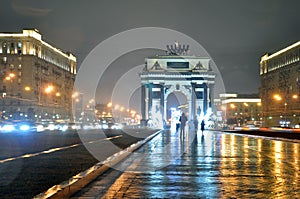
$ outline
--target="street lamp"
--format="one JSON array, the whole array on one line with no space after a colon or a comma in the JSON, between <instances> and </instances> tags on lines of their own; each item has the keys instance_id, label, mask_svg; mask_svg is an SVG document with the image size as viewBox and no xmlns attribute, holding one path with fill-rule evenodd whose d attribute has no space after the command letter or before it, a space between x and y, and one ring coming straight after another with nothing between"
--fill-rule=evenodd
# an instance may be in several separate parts
<instances>
[{"instance_id":1,"label":"street lamp","mask_svg":"<svg viewBox=\"0 0 300 199\"><path fill-rule=\"evenodd\" d=\"M282 99L282 97L278 94L274 94L273 98L278 101L281 101Z\"/></svg>"},{"instance_id":2,"label":"street lamp","mask_svg":"<svg viewBox=\"0 0 300 199\"><path fill-rule=\"evenodd\" d=\"M15 76L15 74L13 73L9 73L8 76L5 77L5 79L9 81L10 80L12 80Z\"/></svg>"},{"instance_id":3,"label":"street lamp","mask_svg":"<svg viewBox=\"0 0 300 199\"><path fill-rule=\"evenodd\" d=\"M54 86L50 85L48 85L45 89L45 93L49 94L50 93L54 90Z\"/></svg>"},{"instance_id":4,"label":"street lamp","mask_svg":"<svg viewBox=\"0 0 300 199\"><path fill-rule=\"evenodd\" d=\"M31 87L27 86L23 89L26 91L31 91Z\"/></svg>"},{"instance_id":5,"label":"street lamp","mask_svg":"<svg viewBox=\"0 0 300 199\"><path fill-rule=\"evenodd\" d=\"M290 99L294 99L294 100L298 99L298 95L296 94L291 95L293 96L289 96L287 95L285 96L284 109L284 126L288 126L287 115L287 107L289 101L290 103ZM277 101L281 101L282 99L282 97L278 94L276 94L272 97Z\"/></svg>"},{"instance_id":6,"label":"street lamp","mask_svg":"<svg viewBox=\"0 0 300 199\"><path fill-rule=\"evenodd\" d=\"M10 96L12 96L13 90L13 86L12 85L14 77L15 79L15 74L13 73L9 73L5 78L6 81L10 81Z\"/></svg>"}]
</instances>

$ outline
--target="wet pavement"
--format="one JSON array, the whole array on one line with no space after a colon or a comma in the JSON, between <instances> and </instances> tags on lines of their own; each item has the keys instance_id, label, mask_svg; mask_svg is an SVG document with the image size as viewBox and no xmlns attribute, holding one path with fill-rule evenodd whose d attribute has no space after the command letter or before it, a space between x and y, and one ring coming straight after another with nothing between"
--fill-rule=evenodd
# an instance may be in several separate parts
<instances>
[{"instance_id":1,"label":"wet pavement","mask_svg":"<svg viewBox=\"0 0 300 199\"><path fill-rule=\"evenodd\" d=\"M300 198L300 142L290 140L265 138L261 137L226 133L222 132L206 131L203 134L199 133L190 132L183 139L175 132L165 131L155 137L124 161L117 166L96 179L95 181L75 195L71 198L127 198Z\"/></svg>"}]
</instances>

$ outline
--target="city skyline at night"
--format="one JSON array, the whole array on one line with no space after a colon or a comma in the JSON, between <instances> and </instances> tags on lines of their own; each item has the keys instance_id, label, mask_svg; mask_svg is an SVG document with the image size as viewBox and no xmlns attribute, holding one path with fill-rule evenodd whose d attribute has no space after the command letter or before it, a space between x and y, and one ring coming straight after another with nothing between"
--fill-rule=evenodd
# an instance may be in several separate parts
<instances>
[{"instance_id":1,"label":"city skyline at night","mask_svg":"<svg viewBox=\"0 0 300 199\"><path fill-rule=\"evenodd\" d=\"M43 2L33 0L24 2L24 1L15 0L13 1L4 1L1 13L1 32L17 32L26 27L37 28L44 35L46 40L58 44L63 49L71 50L78 57L78 68L87 55L97 44L113 35L129 29L143 27L162 27L179 31L195 39L206 49L218 66L225 84L226 91L241 93L257 93L259 86L259 67L260 57L268 52L275 52L298 41L300 30L297 25L298 19L297 9L298 1L263 1L240 2L234 1L221 2L215 1L192 1L187 3L178 1L151 2L141 1L118 2L112 1L93 1L88 4L82 1L67 1L63 3L59 1ZM68 12L65 11L63 4L67 5ZM8 18L15 23L8 23Z\"/></svg>"}]
</instances>

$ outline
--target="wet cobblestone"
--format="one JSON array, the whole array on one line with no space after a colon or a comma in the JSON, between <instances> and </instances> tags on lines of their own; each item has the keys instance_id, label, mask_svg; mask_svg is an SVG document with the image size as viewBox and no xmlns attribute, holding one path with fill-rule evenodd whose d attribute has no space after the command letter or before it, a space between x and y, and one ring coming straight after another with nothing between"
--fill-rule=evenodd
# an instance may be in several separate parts
<instances>
[{"instance_id":1,"label":"wet cobblestone","mask_svg":"<svg viewBox=\"0 0 300 199\"><path fill-rule=\"evenodd\" d=\"M196 137L191 131L186 138L181 140L177 133L173 133L166 131L143 146L136 154L132 154L130 158L120 164L120 166L108 172L101 176L95 181L75 195L73 198L300 198L300 146L299 142L293 142L285 140L280 140L264 139L261 137L237 135L219 132L205 132L203 137L200 133Z\"/></svg>"}]
</instances>

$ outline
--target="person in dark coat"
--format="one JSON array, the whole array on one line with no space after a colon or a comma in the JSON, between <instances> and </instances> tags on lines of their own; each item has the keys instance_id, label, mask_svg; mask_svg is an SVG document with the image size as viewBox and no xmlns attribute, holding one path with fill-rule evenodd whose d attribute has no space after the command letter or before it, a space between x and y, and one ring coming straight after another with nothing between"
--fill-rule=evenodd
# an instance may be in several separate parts
<instances>
[{"instance_id":1,"label":"person in dark coat","mask_svg":"<svg viewBox=\"0 0 300 199\"><path fill-rule=\"evenodd\" d=\"M203 132L205 128L205 124L204 120L202 120L201 125L201 131Z\"/></svg>"},{"instance_id":2,"label":"person in dark coat","mask_svg":"<svg viewBox=\"0 0 300 199\"><path fill-rule=\"evenodd\" d=\"M180 137L183 137L185 132L185 128L187 120L187 118L184 112L183 112L181 116L180 117L179 122L180 120Z\"/></svg>"}]
</instances>

